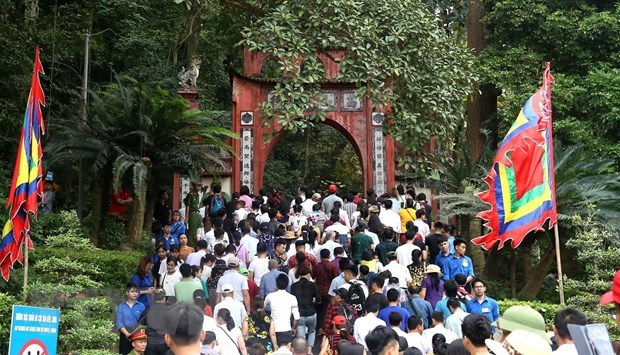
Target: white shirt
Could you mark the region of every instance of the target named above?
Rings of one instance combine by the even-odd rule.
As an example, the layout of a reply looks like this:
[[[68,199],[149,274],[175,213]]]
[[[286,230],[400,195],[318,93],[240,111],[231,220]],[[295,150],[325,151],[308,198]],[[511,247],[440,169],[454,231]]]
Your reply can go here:
[[[236,209],[234,213],[236,213],[240,221],[241,220],[245,220],[247,216],[248,212],[245,208]]]
[[[267,212],[265,212],[265,213],[257,215],[255,219],[257,222],[261,223],[265,222],[269,222],[270,220],[269,216]]]
[[[268,263],[269,265],[269,258],[254,258],[250,264],[248,270],[253,272],[253,278],[257,285],[260,285],[260,283],[262,276],[269,272]]]
[[[301,214],[296,214],[289,217],[289,223],[293,231],[296,232],[303,226],[309,224],[308,218],[305,215]]]
[[[320,260],[320,252],[322,249],[326,249],[330,250],[330,255],[329,260],[332,261],[334,260],[334,249],[338,247],[343,247],[341,244],[336,242],[332,240],[327,240],[323,245],[319,246],[316,252],[317,261],[318,260]],[[347,258],[346,250],[343,256]]]
[[[362,344],[366,349],[365,337],[373,330],[378,326],[386,326],[385,322],[377,317],[374,313],[368,313],[367,315],[359,318],[355,320],[354,327],[354,333],[353,335],[357,343]]]
[[[407,335],[400,327],[396,327],[394,326],[390,328],[395,331],[399,337],[406,337]]]
[[[339,209],[339,218],[345,221],[345,225],[350,229],[351,227],[350,223],[350,219],[347,212],[343,209],[341,209],[343,208]]]
[[[292,314],[294,320],[299,320],[300,316],[297,298],[289,293],[285,290],[279,290],[267,295],[265,299],[265,307],[270,306],[271,308],[271,317],[273,320],[276,332],[287,332],[292,330],[290,319]]]
[[[232,355],[237,355],[240,353],[237,349],[237,340],[241,334],[241,330],[236,327],[229,331],[224,323],[224,325],[218,325],[214,332],[216,336],[216,341],[219,348],[220,348],[221,354]]]
[[[254,238],[249,235],[246,235],[241,238],[240,242],[247,247],[248,251],[249,251],[250,257],[248,261],[248,263],[254,259],[257,254],[257,248],[258,242],[259,242],[257,238]]]
[[[443,334],[446,339],[446,343],[450,343],[455,340],[457,339],[457,335],[452,331],[447,329],[442,325],[444,324],[439,324],[434,327],[427,329],[423,331],[423,335],[427,340],[427,342],[431,343],[432,341],[432,337],[436,334]]]
[[[428,225],[428,224],[420,219],[417,219],[413,221],[414,225],[418,227],[418,233],[422,236],[423,240],[430,234],[430,229]]]
[[[222,286],[230,283],[233,287],[234,292],[233,295],[234,299],[243,302],[243,290],[249,290],[247,279],[246,277],[242,275],[236,270],[226,270],[220,278],[217,285],[216,293],[222,293]]]
[[[420,251],[420,248],[412,243],[411,244],[407,243],[400,246],[396,249],[397,259],[400,265],[402,265],[406,267],[412,263],[412,251],[416,249]]]
[[[559,345],[558,349],[553,352],[553,354],[568,355],[578,355],[578,353],[575,344],[564,344],[560,346]]]
[[[171,275],[167,273],[160,275],[160,284],[164,290],[167,297],[168,296],[175,296],[174,285],[181,281],[182,277],[181,273],[177,270]]]
[[[301,203],[302,207],[302,213],[307,216],[308,215],[312,213],[313,209],[313,206],[317,203],[310,198],[307,198],[306,200]]]
[[[199,250],[199,251],[192,253],[187,256],[187,260],[185,262],[190,265],[193,265],[200,266],[202,258],[206,255],[206,251],[204,250]]]
[[[375,246],[376,247],[380,242],[377,234],[368,230],[369,229],[365,229],[364,234],[365,234],[371,237]]]
[[[243,303],[229,296],[223,298],[220,303],[215,306],[213,310],[213,313],[216,318],[219,310],[223,308],[229,310],[237,328],[241,329],[243,320],[247,315],[245,307]]]
[[[458,308],[453,314],[446,319],[445,324],[446,329],[450,330],[454,332],[458,338],[462,338],[462,333],[461,326],[463,321],[465,317],[469,315],[469,313],[465,312]]]
[[[422,351],[422,354],[432,353],[432,344],[425,339],[420,333],[416,332],[409,332],[405,337],[407,340],[409,347],[414,347]]]
[[[350,228],[338,222],[337,222],[324,229],[326,230],[324,231],[333,231],[337,234],[335,238],[337,239],[339,235],[344,234],[349,234],[350,230]]]
[[[401,220],[399,215],[390,209],[385,209],[383,207],[379,215],[379,218],[382,224],[387,227],[391,227],[396,233],[401,233]]]
[[[205,315],[204,317],[203,324],[203,329],[205,332],[208,331],[214,331],[217,326],[217,322],[211,317]]]
[[[391,261],[384,267],[384,271],[389,270],[393,277],[397,277],[399,280],[399,287],[407,287],[407,283],[412,280],[411,274],[410,274],[408,268],[400,264],[396,261]]]

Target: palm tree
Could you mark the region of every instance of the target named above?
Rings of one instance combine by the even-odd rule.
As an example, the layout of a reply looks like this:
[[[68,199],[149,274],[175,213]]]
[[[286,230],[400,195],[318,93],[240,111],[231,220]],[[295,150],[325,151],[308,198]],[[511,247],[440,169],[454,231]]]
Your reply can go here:
[[[233,152],[227,139],[236,139],[236,135],[230,130],[213,126],[213,121],[203,112],[188,110],[188,103],[179,96],[158,88],[149,88],[128,77],[123,77],[92,94],[93,99],[89,109],[89,118],[87,122],[60,122],[54,125],[54,134],[47,148],[55,160],[82,159],[88,162],[88,167],[95,177],[91,216],[98,220],[105,205],[111,188],[119,188],[124,181],[130,181],[135,193],[127,228],[129,243],[137,242],[143,229],[147,202],[147,191],[156,191],[162,178],[175,172],[196,177],[205,172],[224,166],[224,158]],[[95,220],[94,232],[96,237],[98,224]],[[155,194],[148,194],[154,199]]]

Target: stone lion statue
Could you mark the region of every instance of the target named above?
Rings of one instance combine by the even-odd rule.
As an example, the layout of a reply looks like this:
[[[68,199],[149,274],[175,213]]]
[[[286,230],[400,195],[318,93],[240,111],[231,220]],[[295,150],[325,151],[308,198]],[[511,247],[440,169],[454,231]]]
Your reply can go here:
[[[183,88],[196,88],[197,86],[196,82],[199,75],[199,71],[201,63],[201,60],[196,57],[192,60],[191,66],[186,70],[183,66],[178,75],[179,85]]]

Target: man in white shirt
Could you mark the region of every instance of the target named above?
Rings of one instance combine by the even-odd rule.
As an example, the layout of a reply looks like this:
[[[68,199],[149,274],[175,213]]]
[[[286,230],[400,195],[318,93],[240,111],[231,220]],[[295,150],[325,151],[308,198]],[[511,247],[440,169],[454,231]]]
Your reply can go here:
[[[385,322],[377,317],[380,307],[377,303],[373,302],[369,302],[366,307],[367,313],[366,315],[355,320],[354,327],[354,333],[353,335],[358,344],[362,344],[366,349],[365,337],[374,329],[378,326],[386,326]]]
[[[222,301],[215,306],[213,310],[213,314],[217,315],[218,311],[223,308],[230,310],[231,316],[235,322],[235,326],[241,329],[243,320],[246,317],[247,313],[246,309],[243,303],[233,298],[234,289],[233,285],[226,283],[221,288],[221,293],[223,297]]]
[[[408,335],[402,329],[403,315],[397,312],[391,312],[388,317],[389,323],[389,327],[396,332],[399,337],[405,337]]]
[[[248,263],[252,261],[256,257],[257,251],[258,239],[250,236],[251,228],[244,224],[241,228],[241,232],[243,236],[240,242],[248,248],[249,254],[249,258]]]
[[[190,265],[201,266],[201,262],[203,257],[207,254],[208,245],[207,241],[203,240],[198,240],[197,245],[198,251],[195,252],[188,255],[187,260],[184,262]]]
[[[257,257],[253,259],[248,268],[250,278],[254,280],[257,285],[260,285],[261,280],[263,276],[269,272],[269,260],[267,257],[267,248],[264,243],[260,243],[257,247]]]
[[[336,235],[333,239],[338,242],[342,245],[345,250],[348,250],[348,246],[350,241],[350,228],[340,223],[339,216],[332,214],[330,218],[331,225],[325,228],[325,232],[330,231],[334,231]]]
[[[447,304],[449,309],[452,314],[447,318],[445,328],[452,331],[456,334],[457,338],[462,338],[462,330],[461,326],[465,317],[469,315],[469,313],[465,312],[461,309],[461,305],[460,301],[456,298],[450,298]]]
[[[219,279],[216,290],[216,304],[220,302],[221,296],[223,292],[223,285],[232,285],[234,293],[233,294],[234,299],[244,303],[246,310],[250,310],[250,303],[249,290],[247,278],[239,273],[239,266],[242,261],[235,257],[228,258],[227,264],[229,268]]]
[[[333,252],[335,248],[343,246],[335,241],[336,236],[336,232],[333,230],[327,230],[324,234],[324,243],[317,248],[316,255],[318,259],[320,256],[320,251],[323,249],[327,249],[331,252],[330,253],[329,261],[333,261],[335,257]],[[345,251],[344,257],[346,257],[346,253]]]
[[[400,246],[396,250],[397,258],[400,265],[407,267],[408,265],[412,264],[412,254],[413,250],[417,249],[418,250],[422,250],[418,246],[414,245],[415,233],[409,233],[409,230],[408,233],[405,233],[406,239],[406,243]]]
[[[432,342],[432,337],[436,334],[442,334],[446,339],[446,343],[450,343],[457,339],[457,335],[453,331],[449,330],[444,327],[444,316],[442,311],[434,311],[432,315],[432,327],[423,331],[423,336],[426,338],[427,342]]]
[[[422,335],[423,329],[423,321],[421,317],[417,315],[412,315],[407,321],[407,326],[408,332],[405,337],[407,340],[409,347],[414,347],[420,350],[424,354],[432,353],[432,344],[425,339]]]
[[[586,325],[586,316],[578,310],[574,308],[567,307],[560,310],[555,314],[553,331],[556,341],[559,346],[557,350],[553,352],[554,354],[567,355],[577,355],[578,353],[575,345],[568,329],[568,324]]]
[[[401,221],[400,217],[397,213],[392,210],[392,200],[385,200],[383,203],[383,207],[379,214],[379,218],[382,224],[386,227],[391,227],[396,233],[401,233]]]
[[[280,340],[284,338],[290,338],[291,334],[294,335],[297,328],[300,316],[297,298],[286,291],[289,283],[288,275],[282,274],[276,278],[276,284],[278,291],[268,294],[265,299],[265,307],[271,307],[271,317],[275,328],[277,343],[280,343]],[[291,314],[295,322],[291,328]]]
[[[393,277],[397,277],[399,281],[399,287],[404,288],[408,287],[408,286],[412,281],[411,275],[406,267],[398,263],[397,259],[397,255],[395,251],[391,251],[387,253],[388,264],[384,267],[384,271],[389,270]]]
[[[425,241],[426,235],[427,237],[430,233],[430,228],[426,222],[427,217],[425,212],[424,209],[418,209],[416,212],[416,220],[413,222],[416,227],[418,227],[418,234],[422,235],[423,241]]]

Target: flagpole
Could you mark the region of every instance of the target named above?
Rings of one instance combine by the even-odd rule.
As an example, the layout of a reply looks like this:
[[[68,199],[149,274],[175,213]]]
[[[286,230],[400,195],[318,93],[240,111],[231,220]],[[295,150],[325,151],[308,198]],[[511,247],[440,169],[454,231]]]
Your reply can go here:
[[[556,260],[558,273],[559,289],[560,305],[564,305],[565,303],[564,295],[563,278],[562,265],[561,260],[560,243],[559,236],[558,223],[556,222],[554,226],[555,243],[556,255]]]
[[[23,301],[26,302],[27,298],[28,278],[29,260],[28,262],[29,252],[29,233],[27,232],[25,233],[24,244],[24,268],[23,289]]]

